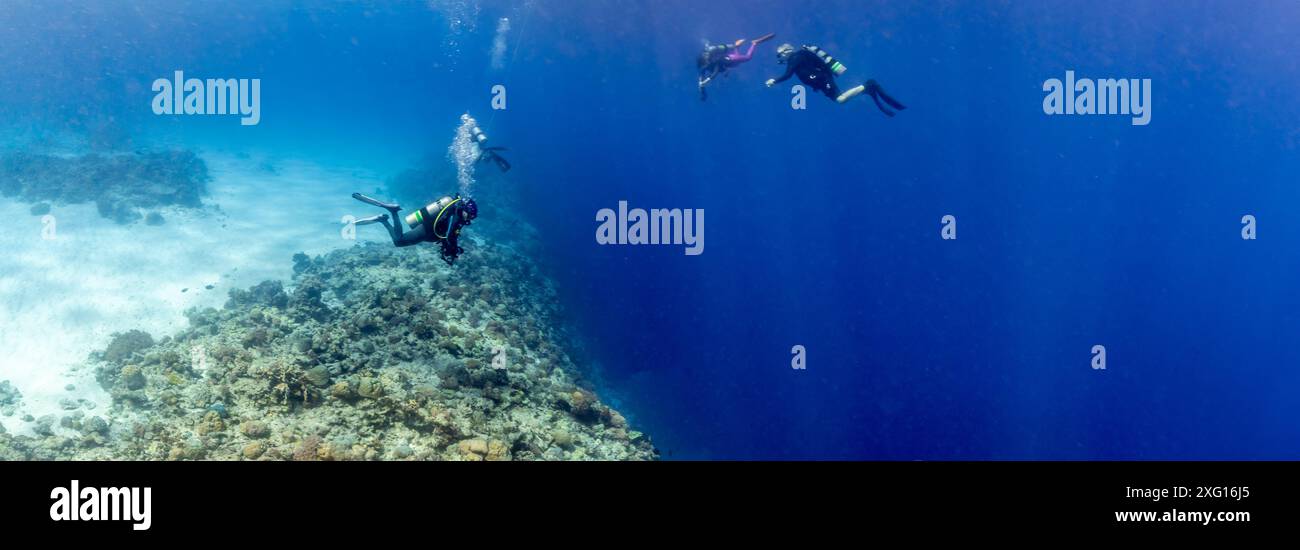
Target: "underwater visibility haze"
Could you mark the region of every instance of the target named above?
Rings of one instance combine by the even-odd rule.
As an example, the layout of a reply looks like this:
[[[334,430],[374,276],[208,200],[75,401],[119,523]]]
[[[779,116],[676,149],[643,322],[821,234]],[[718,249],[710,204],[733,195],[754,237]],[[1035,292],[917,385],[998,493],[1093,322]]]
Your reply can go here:
[[[433,0],[422,2],[11,2],[0,16],[0,396],[0,459],[233,459],[632,460],[652,459],[1121,460],[1293,459],[1300,455],[1300,351],[1291,343],[1300,331],[1300,213],[1295,186],[1300,169],[1300,6],[1292,2],[1036,2]],[[634,245],[637,219],[680,209],[670,242]],[[1106,104],[1122,80],[1127,101]],[[193,78],[207,97],[189,97]]]

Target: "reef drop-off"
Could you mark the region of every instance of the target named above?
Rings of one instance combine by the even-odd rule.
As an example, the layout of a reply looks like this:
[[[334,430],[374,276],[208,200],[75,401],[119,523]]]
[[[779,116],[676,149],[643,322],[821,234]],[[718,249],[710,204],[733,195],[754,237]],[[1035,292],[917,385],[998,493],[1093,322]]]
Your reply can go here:
[[[190,309],[187,329],[159,339],[139,331],[123,332],[87,363],[113,398],[106,412],[77,406],[59,419],[45,418],[34,436],[0,432],[0,459],[259,460],[650,460],[659,455],[646,435],[631,428],[623,415],[601,402],[585,381],[574,358],[550,281],[517,248],[480,238],[454,268],[445,267],[433,250],[364,243],[316,257],[297,254],[290,286],[276,280],[232,291],[224,308]]]

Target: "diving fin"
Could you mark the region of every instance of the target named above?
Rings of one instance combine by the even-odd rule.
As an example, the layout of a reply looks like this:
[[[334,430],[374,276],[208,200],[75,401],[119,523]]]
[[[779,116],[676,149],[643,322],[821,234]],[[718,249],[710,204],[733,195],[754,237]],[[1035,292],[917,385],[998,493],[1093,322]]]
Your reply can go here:
[[[386,203],[359,193],[353,193],[352,198],[366,203],[393,211],[400,210],[400,205]]]
[[[511,167],[510,163],[495,151],[505,150],[505,147],[495,147],[493,148],[487,148],[482,151],[476,162],[483,163],[490,161],[495,163],[502,172],[508,172]]]
[[[883,88],[873,78],[865,84],[867,92],[871,94],[877,101],[878,106],[882,100],[891,107],[898,110],[902,110],[907,109],[905,105],[888,95]],[[882,110],[885,110],[882,106]]]
[[[906,106],[899,102],[895,99],[888,95],[882,90],[879,90],[878,93],[881,99],[895,109],[900,110],[906,109]]]
[[[377,223],[382,223],[386,222],[388,218],[388,214],[382,214],[373,216],[356,220],[353,224],[358,226],[363,225],[367,225]]]
[[[493,151],[488,151],[483,155],[482,161],[493,161],[503,173],[507,172],[511,169],[511,165],[505,158]]]
[[[771,39],[775,37],[775,33],[769,33],[757,39],[753,39],[750,41],[754,44],[758,44],[766,41]]]

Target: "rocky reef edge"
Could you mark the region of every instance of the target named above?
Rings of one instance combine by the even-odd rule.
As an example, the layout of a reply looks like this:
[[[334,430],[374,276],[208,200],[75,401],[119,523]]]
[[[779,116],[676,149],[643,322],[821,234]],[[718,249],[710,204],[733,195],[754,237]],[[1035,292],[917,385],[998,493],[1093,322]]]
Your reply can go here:
[[[232,291],[224,308],[190,309],[188,328],[160,339],[137,330],[116,334],[107,348],[93,354],[86,364],[113,399],[107,410],[96,411],[87,403],[69,403],[62,417],[27,418],[35,435],[0,434],[0,460],[654,460],[659,455],[647,435],[634,429],[623,415],[601,401],[571,354],[573,347],[551,284],[530,259],[511,246],[476,238],[471,252],[449,269],[429,247],[396,249],[389,245],[361,244],[316,257],[297,254],[290,284],[275,280]]]

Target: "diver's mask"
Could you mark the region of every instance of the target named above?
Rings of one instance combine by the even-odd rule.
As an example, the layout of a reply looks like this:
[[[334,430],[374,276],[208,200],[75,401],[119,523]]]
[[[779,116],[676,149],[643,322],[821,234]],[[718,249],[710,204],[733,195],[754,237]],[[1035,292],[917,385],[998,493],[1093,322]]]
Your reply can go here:
[[[791,55],[795,52],[795,48],[790,43],[786,43],[778,46],[776,53],[778,63],[785,64]]]
[[[467,223],[473,220],[477,217],[478,210],[476,201],[472,199],[466,199],[462,204],[461,211],[465,221]]]

